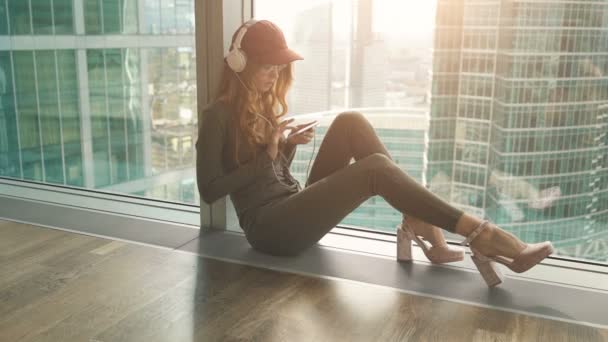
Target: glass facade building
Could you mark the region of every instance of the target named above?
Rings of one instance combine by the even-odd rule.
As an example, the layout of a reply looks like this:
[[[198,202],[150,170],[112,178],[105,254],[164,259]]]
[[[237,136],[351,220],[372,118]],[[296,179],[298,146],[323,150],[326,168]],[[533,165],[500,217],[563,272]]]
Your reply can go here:
[[[0,176],[68,186],[73,186],[189,203],[197,203],[194,179],[194,143],[197,131],[196,100],[196,76],[194,42],[194,0],[79,0],[15,1],[1,0],[0,8]]]
[[[608,110],[605,106],[608,102],[608,1],[569,2],[563,1],[486,1],[438,0],[432,88],[428,180],[432,189],[466,211],[484,216],[528,241],[552,240],[562,255],[602,261],[608,260]]]

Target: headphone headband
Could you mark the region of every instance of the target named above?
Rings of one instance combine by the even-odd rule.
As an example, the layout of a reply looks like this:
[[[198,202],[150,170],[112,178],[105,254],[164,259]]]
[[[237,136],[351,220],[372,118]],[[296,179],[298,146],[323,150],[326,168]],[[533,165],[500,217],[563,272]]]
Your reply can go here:
[[[244,23],[241,27],[232,45],[233,50],[235,48],[240,49],[242,40],[249,27],[254,26],[257,22],[257,20],[253,19],[251,19]]]
[[[245,53],[241,49],[241,44],[242,40],[248,29],[250,27],[257,23],[257,20],[251,19],[244,23],[239,30],[225,59],[229,67],[235,72],[240,72],[244,70],[247,62],[247,58]]]

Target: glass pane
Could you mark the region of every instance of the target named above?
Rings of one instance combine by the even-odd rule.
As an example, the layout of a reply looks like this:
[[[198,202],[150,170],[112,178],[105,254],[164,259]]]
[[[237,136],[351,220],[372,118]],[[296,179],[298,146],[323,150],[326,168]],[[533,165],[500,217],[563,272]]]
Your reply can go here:
[[[160,33],[160,25],[161,21],[160,8],[160,0],[144,0],[144,12],[145,14],[143,19],[144,21],[145,33],[156,34]]]
[[[74,34],[73,23],[73,15],[72,0],[53,0],[54,18],[54,25],[56,34]]]
[[[193,2],[185,1],[176,1],[176,31],[181,34],[193,33],[195,32],[194,13]]]
[[[16,35],[27,34],[31,34],[32,31],[30,11],[29,5],[27,1],[19,0],[7,0],[8,2],[9,13],[8,14],[10,25],[10,33]]]
[[[39,121],[37,96],[34,70],[34,59],[32,51],[13,52],[15,89],[16,89],[18,112],[18,120],[20,139],[20,146],[23,169],[23,176],[25,179],[43,181],[42,166],[42,155],[40,143]]]
[[[109,125],[107,96],[106,75],[106,66],[105,54],[103,50],[88,50],[87,55],[89,83],[89,93],[91,124],[92,147],[93,151],[96,187],[98,187],[110,184],[109,153]]]
[[[84,0],[84,12],[83,14],[85,22],[85,30],[87,34],[99,34],[103,32],[102,13],[101,0]]]
[[[148,60],[148,87],[150,98],[149,102],[154,128],[152,135],[152,169],[154,173],[161,173],[165,170],[169,170],[174,165],[187,165],[194,168],[194,147],[193,142],[197,140],[192,136],[193,132],[176,131],[170,127],[174,125],[187,125],[195,119],[196,107],[194,89],[191,85],[196,83],[194,51],[190,48],[161,48],[147,50]],[[175,91],[176,87],[180,91]]]
[[[19,150],[14,147],[19,146],[18,140],[17,115],[15,105],[15,97],[13,85],[13,72],[11,54],[7,51],[0,51],[0,176],[15,177],[20,177],[20,171]]]
[[[0,0],[0,35],[4,35],[8,34],[8,20],[6,7],[7,5],[7,0]]]
[[[133,34],[138,32],[138,2],[135,0],[121,0],[121,7],[122,11],[121,15],[122,25],[122,32],[126,34]]]
[[[10,33],[20,51],[0,51],[0,176],[128,194],[197,205],[199,201],[195,180],[194,145],[197,133],[195,48],[191,42],[182,47],[177,41],[194,41],[194,0],[150,1],[124,0],[83,0],[83,6],[73,6],[73,0],[31,0],[34,22],[32,31],[29,1],[0,0],[0,19],[8,15],[10,19]],[[79,40],[59,40],[57,50],[42,50],[31,37],[19,37],[20,34],[46,35],[53,34],[76,34]],[[160,44],[156,35],[161,34],[161,17],[167,25],[162,32],[177,39],[165,39]],[[139,2],[145,17],[139,17]],[[139,34],[140,19],[145,29]],[[111,35],[111,39],[99,39],[104,35]],[[180,19],[179,28],[176,23],[177,15]],[[84,28],[75,24],[83,22]]]
[[[365,114],[400,167],[438,195],[467,212],[487,218],[529,242],[552,240],[561,256],[605,262],[608,258],[608,136],[608,29],[608,8],[605,1],[591,1],[582,3],[546,2],[515,2],[509,5],[494,1],[467,2],[443,0],[426,2],[329,0],[297,4],[274,0],[254,1],[256,16],[271,19],[284,30],[289,45],[306,59],[295,63],[295,80],[288,98],[290,111],[295,115],[324,113],[330,115],[345,110],[359,110]],[[394,231],[402,216],[380,198],[371,198],[341,222],[379,230]],[[302,183],[313,151],[311,146],[300,146],[291,170]],[[317,129],[317,140],[322,139],[327,127]]]
[[[176,0],[160,0],[160,5],[161,27],[161,33],[166,34],[175,33],[176,27],[176,5],[175,7]]]
[[[53,22],[52,13],[51,0],[31,0],[31,11],[33,18],[32,22],[34,30],[34,34],[41,34],[39,35],[52,34],[53,32]]]
[[[122,13],[120,5],[122,0],[104,0],[102,2],[103,10],[102,14],[103,18],[103,33],[108,34],[121,33],[121,19]]]
[[[77,75],[75,67],[76,63],[75,51],[71,50],[61,50],[56,52],[57,56],[57,70],[58,76],[60,108],[62,120],[62,133],[64,149],[65,167],[66,184],[74,186],[83,186],[82,152],[82,146],[80,130],[79,99]]]
[[[124,93],[125,111],[125,119],[126,151],[128,171],[128,179],[138,179],[143,177],[146,172],[146,167],[143,156],[144,150],[144,141],[142,103],[142,76],[141,67],[142,63],[141,52],[135,49],[130,49],[125,51],[125,66],[124,75],[125,89]]]
[[[37,51],[35,54],[36,60],[37,82],[40,108],[39,111],[41,130],[41,138],[44,154],[45,182],[64,184],[62,146],[60,120],[59,99],[57,81],[56,63],[54,51]]]

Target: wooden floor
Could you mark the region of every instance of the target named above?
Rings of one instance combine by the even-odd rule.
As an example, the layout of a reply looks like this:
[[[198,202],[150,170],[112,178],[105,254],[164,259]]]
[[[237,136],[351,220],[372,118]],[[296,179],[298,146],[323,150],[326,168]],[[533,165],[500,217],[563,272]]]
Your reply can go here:
[[[0,341],[87,341],[91,342],[124,341],[409,341],[608,341],[608,331],[405,294],[394,290],[345,281],[315,278],[289,274],[201,258],[194,255],[9,222],[0,220]]]

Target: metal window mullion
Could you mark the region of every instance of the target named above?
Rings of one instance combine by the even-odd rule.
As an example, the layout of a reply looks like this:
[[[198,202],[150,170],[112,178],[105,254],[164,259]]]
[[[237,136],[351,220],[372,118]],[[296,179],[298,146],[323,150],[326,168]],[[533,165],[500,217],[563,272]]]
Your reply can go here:
[[[12,35],[11,29],[10,16],[9,12],[8,1],[5,1],[5,10],[7,22],[6,23],[7,27],[6,25],[7,31],[7,35]]]
[[[95,163],[93,149],[93,143],[91,117],[89,77],[87,63],[87,49],[76,49],[75,51],[78,88],[78,111],[82,163],[81,163],[83,179],[83,186],[92,190],[95,186],[95,172],[94,174]],[[78,28],[84,29],[83,25]]]
[[[144,0],[137,0],[136,5],[137,3],[137,19],[138,17],[137,29],[136,33],[143,34],[146,32],[145,27],[146,23],[145,19]]]
[[[59,81],[59,74],[58,61],[57,50],[54,50],[54,58],[56,73],[57,98],[59,118],[60,140],[61,152],[62,168],[63,180],[63,184],[67,184],[65,154],[63,130],[62,108],[61,105],[61,93]]]
[[[195,16],[196,20],[195,35],[197,91],[197,102],[198,108],[202,108],[212,98],[212,91],[219,80],[223,64],[223,52],[224,48],[223,41],[223,2],[208,0],[199,0],[195,2]],[[224,198],[210,205],[203,202],[201,204],[201,227],[225,230],[227,226],[227,199]],[[199,126],[203,120],[199,116],[198,120]],[[197,110],[197,116],[202,111]]]
[[[482,208],[484,211],[484,216],[486,216],[486,203],[487,186],[489,179],[489,173],[491,172],[490,163],[490,154],[492,138],[492,128],[495,105],[495,101],[490,101],[490,111],[488,121],[490,123],[488,129],[488,134],[486,142],[486,151],[485,155],[486,171],[484,174],[484,185],[482,203]],[[492,98],[495,98],[496,90],[496,79],[498,59],[500,47],[500,20],[502,9],[502,4],[498,2],[498,12],[496,29],[495,34],[495,48],[493,62],[493,70],[492,74],[494,77],[492,81],[492,88],[491,92]]]
[[[54,36],[56,33],[54,11],[54,4],[53,0],[50,0],[51,10],[51,25],[52,31],[51,31]]]
[[[27,0],[28,4],[29,13],[30,27],[30,34],[32,35],[34,34],[33,19],[33,14],[31,0]],[[8,17],[8,13],[7,11],[7,15]]]
[[[100,15],[100,24],[101,30],[100,34],[104,34],[105,32],[104,14],[103,9],[103,0],[98,0],[97,2]],[[105,51],[104,53],[104,62],[105,60]]]
[[[254,0],[242,0],[242,10],[241,15],[243,23],[244,22],[249,20],[255,17],[254,7]]]
[[[164,158],[164,162],[163,169],[164,171],[168,170],[168,155],[167,136],[165,131],[162,135],[163,137],[163,149],[164,153],[163,154]]]
[[[121,33],[125,33],[125,25],[124,10],[121,5],[125,5],[126,7],[126,2],[122,2],[121,0],[118,0],[118,12],[119,30],[119,34]]]
[[[37,71],[37,64],[36,51],[32,51],[33,57],[33,61],[34,81],[36,97],[37,115],[38,120],[39,140],[41,156],[42,180],[44,182],[46,182],[46,176],[45,163],[43,142],[42,131],[42,126],[41,119],[39,93]]]
[[[152,165],[151,160],[152,156],[151,127],[151,115],[152,105],[150,102],[148,90],[148,76],[147,72],[148,54],[149,50],[147,49],[140,49],[140,59],[139,63],[140,67],[141,91],[141,100],[142,98],[141,107],[141,132],[135,132],[137,133],[141,133],[141,141],[142,145],[144,177],[149,177],[152,173]]]
[[[169,169],[169,165],[168,161],[169,157],[169,150],[167,140],[168,142],[167,134],[169,133],[166,131],[162,134],[163,138],[163,142],[164,158],[164,169],[165,171]],[[161,67],[161,75],[165,75],[166,69],[165,71],[164,64]],[[163,51],[165,49],[159,48],[159,51]],[[163,105],[163,108],[163,113],[165,109]],[[162,52],[160,52],[159,55],[162,55]],[[160,103],[163,104],[164,106],[164,103]]]
[[[123,107],[123,121],[125,145],[124,147],[125,153],[125,157],[126,171],[127,175],[126,179],[130,180],[129,154],[129,147],[128,149],[129,143],[128,131],[127,116],[127,111],[126,100],[127,96],[125,82],[125,78],[126,70],[129,66],[128,65],[128,54],[127,49],[124,49],[125,53],[124,58],[125,59],[123,63],[124,67],[121,71],[122,84],[123,92],[123,101],[122,99]],[[123,51],[121,48],[121,60],[123,56]]]
[[[15,111],[15,117],[17,136],[17,148],[19,160],[19,166],[20,178],[22,179],[24,178],[23,171],[22,150],[21,147],[20,135],[19,114],[18,102],[17,97],[17,90],[15,78],[15,68],[13,54],[12,50],[9,55],[10,55],[11,65],[12,82],[13,90],[13,95]]]
[[[180,61],[179,48],[175,48],[175,52],[177,57],[176,83],[177,84],[179,85],[181,80],[182,80],[182,73],[181,73],[179,61]],[[183,166],[183,136],[178,136],[178,147],[179,163],[180,167]],[[181,100],[182,98],[181,93],[178,92],[178,113],[177,113],[181,120],[180,112],[181,106]],[[177,11],[176,14],[177,16]]]
[[[108,98],[107,67],[107,62],[106,51],[105,48],[102,52],[103,63],[104,75],[104,89],[105,107],[107,128],[108,148],[108,160],[110,184],[113,184],[113,166],[112,158],[111,135],[111,131],[110,127],[111,125],[109,115],[110,115]]]
[[[177,137],[178,141],[178,149],[179,161],[179,165],[180,167],[183,166],[183,139],[182,135]]]
[[[175,33],[176,33],[178,32],[177,27],[177,5],[176,0],[173,0],[173,6],[174,8],[173,13],[173,17],[174,21],[173,22],[174,26],[173,28]]]
[[[73,7],[72,11],[73,15],[72,21],[73,19],[73,33],[77,35],[85,34],[86,28],[85,30],[84,5],[84,0],[73,0],[72,5],[73,3]]]
[[[196,144],[195,138],[197,133],[195,129],[194,118],[194,114],[196,114],[195,110],[191,119],[190,126],[191,132],[191,136],[192,138],[190,143],[191,145],[191,157],[193,162],[194,160],[194,165],[196,165],[196,153],[195,142]],[[198,120],[197,122],[197,126],[199,124]]]
[[[162,9],[162,0],[158,0],[158,6],[159,20],[158,25],[159,23],[158,31],[161,35],[162,34],[164,33],[163,29],[163,25],[164,21],[163,22],[164,17]],[[196,14],[195,17],[197,17]]]
[[[456,106],[455,111],[453,132],[455,132],[459,121],[459,114],[461,102],[461,98],[460,94],[461,92],[463,79],[461,75],[458,75],[458,89],[456,97]],[[452,151],[452,157],[451,166],[452,164],[451,177],[452,181],[449,183],[450,185],[449,201],[452,202],[454,198],[455,186],[455,176],[456,146],[454,143]],[[460,41],[459,62],[459,71],[461,72],[463,69],[463,60],[465,52],[464,49],[464,37],[465,35],[464,24],[461,31]],[[463,10],[463,17],[464,15],[464,8]]]

